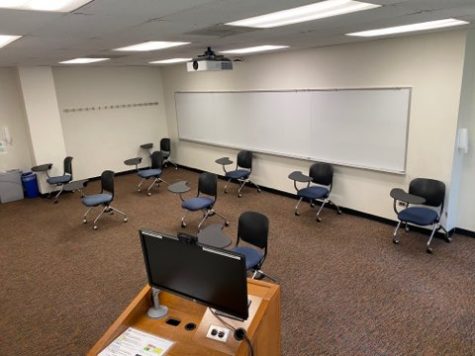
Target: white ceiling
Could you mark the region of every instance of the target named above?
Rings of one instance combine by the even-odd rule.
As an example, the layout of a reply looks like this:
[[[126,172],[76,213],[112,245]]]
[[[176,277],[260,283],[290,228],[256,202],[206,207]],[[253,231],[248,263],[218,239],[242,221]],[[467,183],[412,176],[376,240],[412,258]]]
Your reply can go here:
[[[0,34],[23,35],[21,39],[0,50],[0,66],[33,65],[55,65],[60,61],[86,56],[115,57],[111,60],[100,65],[147,65],[149,61],[177,57],[192,57],[202,53],[208,45],[217,50],[221,50],[265,44],[276,44],[289,45],[293,48],[306,48],[361,41],[366,39],[344,36],[345,33],[364,30],[453,17],[472,22],[468,27],[475,27],[475,0],[365,0],[371,3],[384,5],[376,9],[271,29],[248,29],[220,26],[224,23],[316,2],[315,0],[129,0],[94,0],[72,13],[51,13],[0,9]],[[190,41],[191,45],[159,51],[138,53],[113,52],[112,49],[151,40]],[[220,35],[209,33],[216,25]],[[234,32],[225,36],[223,30]],[[199,34],[192,32],[209,32]]]

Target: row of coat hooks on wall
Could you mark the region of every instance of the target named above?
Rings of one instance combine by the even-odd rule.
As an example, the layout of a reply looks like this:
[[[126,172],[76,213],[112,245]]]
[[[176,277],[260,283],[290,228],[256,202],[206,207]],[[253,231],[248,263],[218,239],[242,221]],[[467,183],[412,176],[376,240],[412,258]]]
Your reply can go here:
[[[160,104],[157,102],[145,102],[143,103],[120,104],[112,105],[107,105],[87,107],[75,108],[69,108],[63,109],[64,114],[65,113],[69,113],[82,112],[95,111],[112,110],[132,108],[143,107],[153,106],[157,106]]]

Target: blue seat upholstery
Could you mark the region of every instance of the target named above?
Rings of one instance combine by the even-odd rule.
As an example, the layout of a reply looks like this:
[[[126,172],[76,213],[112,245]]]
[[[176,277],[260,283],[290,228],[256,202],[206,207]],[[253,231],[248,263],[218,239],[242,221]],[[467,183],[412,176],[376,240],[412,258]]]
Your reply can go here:
[[[327,188],[319,186],[313,186],[302,189],[301,189],[296,193],[299,197],[313,200],[318,199],[322,199],[328,197],[329,193],[329,191]]]
[[[240,169],[228,172],[227,172],[225,176],[228,178],[235,179],[247,179],[249,176],[251,172],[248,170],[243,169]]]
[[[63,184],[67,183],[71,181],[72,177],[71,175],[62,175],[64,176],[60,176],[52,177],[48,178],[47,181],[48,183],[53,185],[56,184]]]
[[[241,254],[245,256],[246,268],[246,269],[250,269],[255,267],[259,264],[262,259],[264,255],[264,253],[254,248],[248,247],[243,247],[245,246],[241,247],[237,247],[233,248],[233,251]]]
[[[214,204],[215,200],[211,197],[200,196],[202,197],[197,197],[189,199],[186,200],[182,202],[182,208],[192,211],[196,211],[198,210],[211,208]]]
[[[81,199],[83,204],[88,207],[94,207],[102,204],[106,204],[111,202],[113,198],[114,197],[110,194],[106,194],[102,193],[103,194],[98,194],[86,196]]]
[[[437,212],[432,209],[423,207],[410,207],[403,210],[398,214],[398,219],[404,222],[408,222],[413,223],[419,225],[429,225],[433,224],[438,221],[439,217]]]
[[[141,178],[145,178],[146,179],[152,177],[160,177],[162,170],[160,169],[145,169],[147,170],[142,170],[138,172],[138,174]]]

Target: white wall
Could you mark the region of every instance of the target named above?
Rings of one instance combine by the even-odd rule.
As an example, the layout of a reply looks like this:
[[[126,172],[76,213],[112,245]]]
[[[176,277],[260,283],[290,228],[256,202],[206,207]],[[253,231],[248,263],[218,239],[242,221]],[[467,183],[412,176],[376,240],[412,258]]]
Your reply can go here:
[[[140,144],[152,142],[158,150],[160,138],[169,136],[165,116],[161,74],[159,68],[145,67],[86,67],[57,67],[53,69],[57,91],[66,148],[68,155],[74,156],[73,167],[77,179],[99,176],[103,170],[110,169],[118,172],[128,170],[135,167],[125,166],[123,161],[128,158],[139,156],[145,157],[142,165],[150,165],[148,155],[139,149]],[[144,103],[158,102],[159,106],[146,106],[111,109],[104,110],[103,106]],[[74,108],[90,108],[95,107],[94,111],[67,112],[63,110]],[[100,106],[101,110],[96,109]]]
[[[18,70],[30,137],[34,164],[39,164],[52,163],[53,167],[51,171],[51,175],[63,175],[63,162],[66,155],[66,152],[58,106],[55,85],[53,78],[51,67],[20,67]],[[47,177],[43,174],[39,176],[39,186],[42,193],[50,191],[52,187],[45,181]]]
[[[465,55],[465,61],[462,91],[460,102],[460,108],[458,128],[467,128],[469,135],[469,150],[468,154],[464,154],[457,150],[455,151],[454,160],[454,174],[453,179],[454,193],[457,193],[453,208],[456,213],[456,225],[467,230],[475,231],[475,188],[474,184],[475,180],[475,30],[471,30],[468,34]]]
[[[455,31],[329,47],[304,51],[286,52],[248,57],[241,63],[235,63],[235,69],[230,72],[200,73],[187,73],[183,64],[164,69],[163,74],[169,131],[177,154],[177,161],[184,165],[220,173],[221,169],[213,160],[225,155],[235,156],[236,152],[232,150],[187,142],[177,142],[176,116],[173,96],[175,91],[275,89],[336,88],[392,86],[413,86],[412,94],[407,161],[407,174],[403,176],[339,166],[336,170],[333,199],[342,206],[388,218],[395,219],[389,192],[395,186],[407,188],[409,181],[416,177],[429,177],[449,183],[452,164],[464,57],[465,31]],[[307,171],[311,162],[259,154],[253,166],[255,180],[258,184],[294,193],[292,183],[287,177],[290,172],[297,169]]]
[[[0,154],[0,170],[5,170],[18,168],[25,171],[30,169],[32,165],[32,161],[30,153],[30,147],[28,130],[26,121],[21,92],[19,85],[18,73],[16,68],[0,68],[0,130],[8,126],[12,139],[12,145],[7,146],[7,154]]]

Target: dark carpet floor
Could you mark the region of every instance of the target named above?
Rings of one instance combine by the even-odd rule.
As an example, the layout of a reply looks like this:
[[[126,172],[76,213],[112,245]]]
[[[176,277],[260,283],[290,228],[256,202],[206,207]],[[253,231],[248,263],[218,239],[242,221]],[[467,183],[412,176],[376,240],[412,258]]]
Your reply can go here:
[[[475,239],[456,235],[452,245],[436,238],[432,256],[425,253],[426,236],[417,232],[401,233],[401,246],[393,245],[391,241],[392,226],[346,214],[340,216],[332,209],[323,210],[321,224],[314,221],[314,212],[305,205],[299,218],[293,215],[295,200],[266,192],[259,194],[253,189],[246,187],[243,198],[237,199],[234,184],[229,195],[220,194],[215,208],[230,220],[229,234],[235,238],[238,215],[251,209],[266,214],[270,220],[269,256],[263,269],[279,279],[282,289],[282,351],[287,355],[475,355]],[[79,194],[66,194],[56,206],[48,199],[35,199],[0,205],[0,309],[0,355],[82,355],[91,347],[147,282],[137,230],[144,227],[160,231],[175,232],[180,229],[181,210],[178,198],[163,186],[151,197],[135,191],[136,175],[116,177],[117,196],[114,205],[129,214],[129,222],[124,224],[118,216],[107,216],[102,220],[98,232],[81,223],[84,209],[79,200]],[[186,178],[196,190],[197,173],[182,170],[167,169],[163,178],[170,182]],[[193,232],[201,215],[190,216],[188,229]],[[99,188],[99,182],[91,182],[86,191],[94,194]],[[219,221],[217,217],[211,217],[210,222]]]

